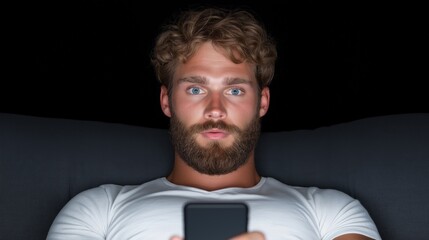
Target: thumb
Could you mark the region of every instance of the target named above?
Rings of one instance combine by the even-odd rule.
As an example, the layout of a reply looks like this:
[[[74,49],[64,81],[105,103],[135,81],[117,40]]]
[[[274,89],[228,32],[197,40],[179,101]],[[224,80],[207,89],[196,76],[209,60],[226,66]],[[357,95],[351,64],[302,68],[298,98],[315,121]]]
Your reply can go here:
[[[184,239],[180,237],[175,235],[176,236],[172,236],[169,240],[182,240]]]

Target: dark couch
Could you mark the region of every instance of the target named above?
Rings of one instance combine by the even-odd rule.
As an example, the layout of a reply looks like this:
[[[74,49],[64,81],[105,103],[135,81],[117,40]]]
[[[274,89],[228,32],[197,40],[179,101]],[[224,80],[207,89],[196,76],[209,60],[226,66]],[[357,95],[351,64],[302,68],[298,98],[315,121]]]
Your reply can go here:
[[[172,152],[167,131],[120,124],[36,117],[0,113],[0,240],[20,240],[45,239],[49,227],[59,210],[74,196],[81,191],[105,183],[138,184],[167,174],[172,166]],[[257,150],[257,165],[261,174],[274,177],[288,184],[307,186],[315,185],[324,188],[333,188],[341,190],[360,200],[370,213],[377,225],[384,240],[420,240],[429,239],[429,114],[420,113],[374,117],[312,130],[301,130],[282,132],[267,132],[262,134]]]

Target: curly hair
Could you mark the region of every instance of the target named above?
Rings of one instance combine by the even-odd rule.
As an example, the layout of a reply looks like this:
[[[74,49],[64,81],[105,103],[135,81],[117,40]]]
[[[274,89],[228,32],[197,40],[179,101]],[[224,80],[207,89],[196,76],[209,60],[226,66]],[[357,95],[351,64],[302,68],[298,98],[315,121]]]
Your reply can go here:
[[[262,23],[257,21],[257,19],[248,11],[240,9],[207,8],[200,10],[191,10],[185,11],[178,17],[176,22],[165,25],[163,31],[157,37],[151,58],[151,61],[154,67],[156,76],[160,83],[171,90],[172,78],[175,70],[178,63],[185,63],[197,50],[200,44],[211,41],[215,46],[223,48],[230,60],[235,63],[249,62],[256,65],[256,77],[260,88],[269,85],[273,78],[277,56],[277,52],[275,42],[267,33]]]

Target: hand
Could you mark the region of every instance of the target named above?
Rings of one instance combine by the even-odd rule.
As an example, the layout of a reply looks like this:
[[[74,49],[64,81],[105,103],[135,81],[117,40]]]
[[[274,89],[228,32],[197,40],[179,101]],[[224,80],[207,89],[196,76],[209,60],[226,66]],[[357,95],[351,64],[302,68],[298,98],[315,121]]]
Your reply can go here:
[[[252,231],[254,232],[250,232],[238,235],[239,236],[234,237],[231,239],[229,240],[265,240],[265,237],[263,233],[259,231]]]
[[[250,232],[238,235],[239,236],[234,237],[231,239],[229,240],[265,240],[265,237],[263,233],[258,231],[252,231],[254,232]],[[184,239],[178,236],[173,236],[168,240],[182,240]]]

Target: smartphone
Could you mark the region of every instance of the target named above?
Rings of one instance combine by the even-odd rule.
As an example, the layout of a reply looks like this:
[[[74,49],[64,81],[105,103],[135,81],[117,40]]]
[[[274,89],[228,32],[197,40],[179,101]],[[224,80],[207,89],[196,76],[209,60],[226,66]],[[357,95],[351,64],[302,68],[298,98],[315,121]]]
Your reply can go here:
[[[226,240],[242,233],[247,232],[248,218],[248,207],[245,203],[239,202],[190,202],[185,204],[184,209],[184,228],[185,240]]]

